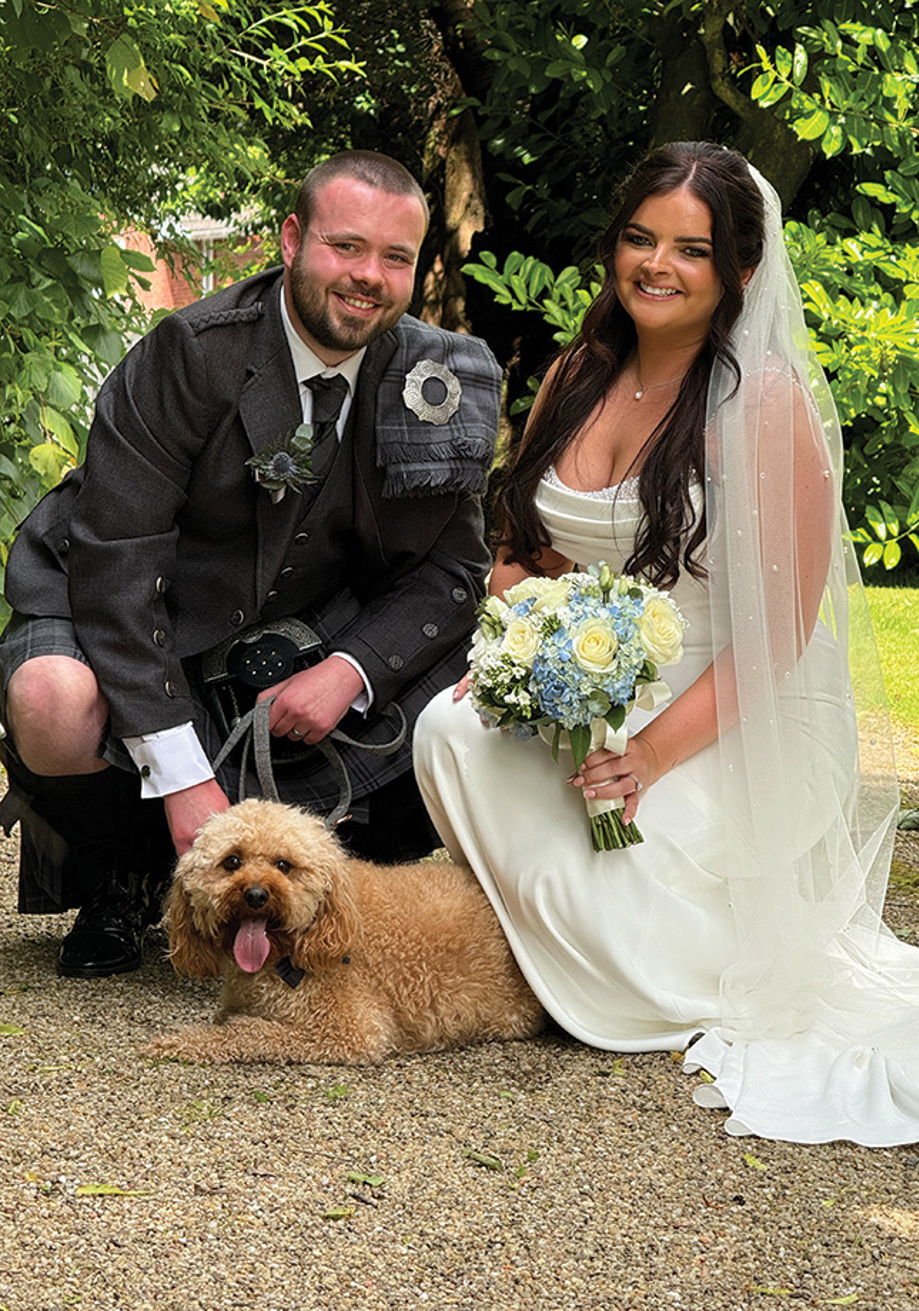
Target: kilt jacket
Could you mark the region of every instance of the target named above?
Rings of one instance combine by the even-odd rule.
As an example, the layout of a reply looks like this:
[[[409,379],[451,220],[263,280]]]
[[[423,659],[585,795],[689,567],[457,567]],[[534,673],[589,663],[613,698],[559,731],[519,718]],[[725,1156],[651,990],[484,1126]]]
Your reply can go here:
[[[489,566],[481,507],[497,426],[500,370],[484,342],[404,318],[367,348],[346,430],[353,461],[337,506],[289,492],[275,504],[245,462],[295,430],[302,418],[298,386],[280,315],[281,270],[276,267],[166,317],[133,348],[100,389],[85,462],[44,498],[22,525],[9,557],[5,593],[14,610],[27,615],[72,616],[79,642],[111,707],[110,732],[116,737],[145,734],[195,719],[188,659],[264,620],[313,610],[333,648],[355,657],[371,683],[376,708],[399,699],[411,722],[425,700],[464,670],[466,646]],[[435,421],[418,415],[403,396],[406,374],[424,360],[461,384],[458,410],[446,417],[434,398]]]

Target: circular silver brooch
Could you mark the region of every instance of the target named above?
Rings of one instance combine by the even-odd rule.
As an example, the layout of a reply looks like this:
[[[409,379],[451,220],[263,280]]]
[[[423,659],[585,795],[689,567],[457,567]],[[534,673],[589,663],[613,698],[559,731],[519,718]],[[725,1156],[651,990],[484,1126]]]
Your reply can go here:
[[[431,360],[422,360],[417,363],[407,375],[402,395],[405,404],[420,420],[437,425],[446,424],[458,410],[462,392],[460,382],[450,369],[441,363]],[[435,380],[437,391],[444,390],[443,398],[435,404],[424,397],[424,385],[431,380]]]

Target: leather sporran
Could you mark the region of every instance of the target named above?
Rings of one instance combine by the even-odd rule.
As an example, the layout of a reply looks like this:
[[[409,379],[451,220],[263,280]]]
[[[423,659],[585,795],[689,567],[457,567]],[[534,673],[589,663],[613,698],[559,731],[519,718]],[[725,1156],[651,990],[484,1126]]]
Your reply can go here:
[[[224,741],[247,712],[251,710],[260,692],[320,662],[326,655],[321,638],[308,624],[296,618],[288,617],[261,624],[225,640],[201,656],[201,674],[208,708]]]

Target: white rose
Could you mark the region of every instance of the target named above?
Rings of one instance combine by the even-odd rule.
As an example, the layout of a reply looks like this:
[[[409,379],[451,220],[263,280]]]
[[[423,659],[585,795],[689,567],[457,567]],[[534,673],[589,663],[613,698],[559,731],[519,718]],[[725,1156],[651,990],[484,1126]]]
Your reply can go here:
[[[602,673],[613,667],[619,643],[617,635],[610,625],[601,619],[590,619],[581,624],[573,635],[572,649],[575,658],[582,668],[592,673]]]
[[[532,598],[534,602],[533,609],[540,612],[547,612],[563,606],[568,599],[569,587],[566,578],[529,577],[509,588],[505,595],[509,606]]]
[[[502,643],[502,652],[510,656],[515,662],[529,667],[539,647],[539,635],[537,630],[528,618],[519,616],[512,619],[506,629]]]
[[[683,624],[680,614],[671,600],[663,596],[652,596],[647,602],[638,624],[639,634],[648,657],[656,665],[676,664],[682,658]]]

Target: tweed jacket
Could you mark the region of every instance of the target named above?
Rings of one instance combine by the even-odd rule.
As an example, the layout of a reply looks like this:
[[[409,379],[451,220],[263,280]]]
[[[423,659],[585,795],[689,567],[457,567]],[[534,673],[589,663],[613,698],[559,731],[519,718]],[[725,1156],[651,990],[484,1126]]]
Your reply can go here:
[[[280,270],[274,268],[166,317],[131,350],[100,390],[85,463],[42,500],[23,525],[8,559],[6,593],[13,610],[32,615],[72,616],[79,641],[111,706],[111,733],[118,738],[169,728],[195,718],[185,661],[265,617],[299,613],[303,599],[284,580],[300,574],[288,564],[304,534],[301,498],[291,493],[275,504],[245,462],[290,432],[301,422],[299,391],[279,312]],[[351,416],[355,457],[351,527],[334,544],[324,543],[321,584],[312,579],[313,600],[345,617],[334,625],[335,648],[355,657],[371,681],[376,704],[384,705],[464,647],[489,565],[479,496],[470,487],[483,487],[497,427],[498,368],[485,343],[424,325],[406,317],[366,350]],[[459,410],[450,424],[430,428],[441,457],[456,446],[455,468],[441,459],[434,478],[409,476],[398,495],[380,445],[380,397],[400,397],[404,371],[417,359],[445,360],[464,384]]]

